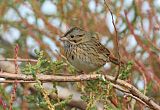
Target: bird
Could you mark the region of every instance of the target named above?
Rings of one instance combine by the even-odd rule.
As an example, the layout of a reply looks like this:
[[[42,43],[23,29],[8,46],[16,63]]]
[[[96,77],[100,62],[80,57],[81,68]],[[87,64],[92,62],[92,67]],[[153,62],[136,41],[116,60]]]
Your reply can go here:
[[[64,35],[60,37],[60,39],[63,43],[64,51],[65,56],[69,63],[75,67],[77,69],[82,72],[87,73],[93,72],[97,70],[107,63],[107,62],[111,62],[114,64],[119,65],[120,63],[118,59],[114,57],[112,53],[103,45],[100,43],[98,34],[94,32],[85,31],[84,29],[78,27],[74,27],[70,29],[64,34]],[[121,63],[123,63],[122,61]]]

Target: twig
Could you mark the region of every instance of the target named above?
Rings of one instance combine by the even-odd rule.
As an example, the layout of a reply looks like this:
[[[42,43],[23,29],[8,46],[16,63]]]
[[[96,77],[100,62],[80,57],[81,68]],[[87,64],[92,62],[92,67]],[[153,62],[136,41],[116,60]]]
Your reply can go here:
[[[150,107],[148,105],[137,97],[131,94],[127,93],[125,93],[125,96],[128,97],[128,96],[133,98],[138,101],[144,105],[147,105],[145,106]]]
[[[113,76],[105,75],[105,79],[108,81],[109,81],[114,84],[116,84],[128,90],[128,92],[139,99],[143,102],[150,108],[156,110],[160,110],[160,106],[157,104],[152,100],[148,97],[146,96],[142,93],[136,88],[132,85],[128,83],[125,81],[119,79],[118,78],[116,82],[115,83],[115,78]],[[37,80],[48,82],[75,82],[91,80],[99,79],[99,78],[103,76],[100,74],[90,74],[88,75],[84,74],[76,76],[64,76],[48,75],[38,74],[36,77],[39,79]],[[1,73],[0,72],[0,77],[3,78],[10,79],[14,79],[28,81],[33,81],[35,80],[32,75],[17,74],[13,74],[5,72]]]
[[[138,44],[146,51],[150,53],[152,53],[150,49],[149,45],[144,45],[144,44],[138,35],[135,34],[134,29],[127,16],[127,11],[125,10],[124,12],[125,14],[127,25],[131,33],[134,37]]]
[[[135,65],[142,75],[144,80],[144,92],[142,93],[146,94],[147,90],[147,81],[145,73],[148,73],[148,71],[146,71],[144,65],[139,62],[138,60],[134,59],[135,63],[134,65]]]
[[[7,107],[8,109],[6,102],[2,99],[4,98],[0,97],[0,105],[2,106],[3,110],[7,110]]]
[[[12,106],[16,96],[17,85],[18,83],[17,84],[17,80],[15,77],[15,80],[12,90],[10,103],[9,108],[9,110],[12,110]],[[15,66],[15,74],[19,73],[18,72],[18,63],[17,65],[18,52],[19,48],[18,43],[15,48],[15,58],[14,62]]]
[[[17,83],[36,83],[36,81],[27,81],[21,80],[17,80]],[[16,81],[14,80],[3,80],[5,81],[0,81],[0,83],[14,83]]]
[[[35,59],[16,59],[16,61],[21,62],[37,62],[37,60]],[[15,61],[15,59],[11,58],[2,58],[4,59],[0,59],[0,61]]]
[[[120,86],[118,85],[112,84],[113,87],[123,92],[124,92],[124,94],[133,98],[138,101],[144,105],[149,106],[147,104],[135,96],[131,94],[130,93],[129,91],[124,89]]]
[[[119,45],[118,38],[118,32],[116,28],[116,26],[114,22],[113,14],[111,10],[107,4],[106,0],[104,0],[105,4],[111,15],[112,19],[112,23],[114,27],[115,33],[116,35],[115,36],[116,50],[118,56],[118,60],[119,64],[118,67],[118,71],[115,77],[115,81],[118,79],[120,72],[121,63],[120,60]]]

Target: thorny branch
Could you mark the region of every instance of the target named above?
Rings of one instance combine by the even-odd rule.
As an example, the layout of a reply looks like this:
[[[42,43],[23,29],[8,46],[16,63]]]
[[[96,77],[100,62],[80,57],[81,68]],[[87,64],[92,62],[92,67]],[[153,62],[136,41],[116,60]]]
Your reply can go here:
[[[146,96],[142,93],[136,88],[132,85],[124,81],[119,79],[118,78],[116,82],[115,83],[115,78],[111,76],[107,75],[105,75],[105,80],[112,82],[110,83],[117,86],[114,86],[116,89],[121,90],[121,91],[126,93],[133,98],[138,101],[146,105],[150,108],[156,110],[160,110],[160,106],[153,101],[153,100]],[[43,82],[77,82],[82,81],[93,80],[97,79],[101,77],[104,77],[100,74],[92,74],[86,75],[86,74],[74,76],[63,76],[49,75],[45,75],[39,74],[35,77],[39,78],[37,79]],[[17,79],[18,80],[29,81],[33,81],[35,80],[32,75],[17,74],[13,74],[5,72],[1,72],[0,75],[1,79],[2,78],[13,80]],[[1,84],[3,82],[2,80]]]

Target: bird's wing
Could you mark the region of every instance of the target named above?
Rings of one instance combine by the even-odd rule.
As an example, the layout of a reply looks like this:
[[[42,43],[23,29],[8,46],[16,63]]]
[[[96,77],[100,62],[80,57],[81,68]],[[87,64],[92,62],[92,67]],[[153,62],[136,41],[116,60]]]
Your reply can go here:
[[[101,54],[110,55],[111,54],[109,50],[103,45],[99,42],[99,36],[101,36],[97,33],[91,33],[91,36],[95,38],[94,39],[93,38],[91,42],[95,43],[93,45],[97,46],[96,47],[96,51]]]
[[[111,54],[109,50],[103,45],[99,42],[95,42],[95,47],[96,45],[97,51],[98,53],[103,54],[110,55]]]

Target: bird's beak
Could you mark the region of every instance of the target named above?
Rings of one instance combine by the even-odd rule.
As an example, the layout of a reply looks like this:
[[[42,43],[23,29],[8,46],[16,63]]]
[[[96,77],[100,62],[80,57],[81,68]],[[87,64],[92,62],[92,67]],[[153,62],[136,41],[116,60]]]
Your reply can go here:
[[[68,39],[65,37],[63,36],[59,38],[61,39],[59,40],[63,41],[67,41]]]

